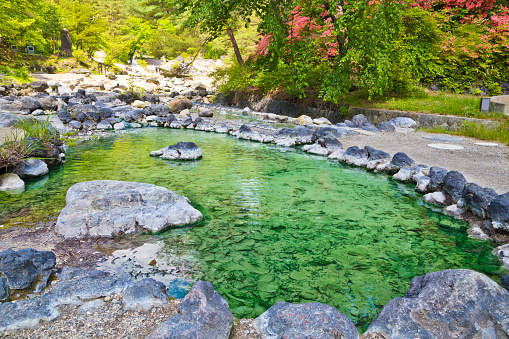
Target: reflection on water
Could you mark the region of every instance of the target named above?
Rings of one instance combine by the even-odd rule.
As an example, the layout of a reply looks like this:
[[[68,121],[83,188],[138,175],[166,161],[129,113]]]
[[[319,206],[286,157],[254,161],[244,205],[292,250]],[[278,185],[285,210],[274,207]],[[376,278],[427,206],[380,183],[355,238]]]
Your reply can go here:
[[[188,273],[187,268],[177,265],[182,262],[182,258],[173,258],[167,253],[161,252],[162,242],[156,242],[154,243],[147,243],[133,249],[115,251],[109,256],[107,260],[99,264],[97,268],[100,270],[119,275],[126,272],[137,279],[152,278],[165,284],[168,288],[168,295],[177,298],[183,298],[189,289],[190,281],[182,277]]]
[[[0,193],[0,224],[23,223],[52,215],[64,207],[66,190],[76,182],[104,179],[144,182],[166,187],[188,198],[205,216],[203,223],[191,228],[174,229],[151,236],[147,244],[132,250],[115,252],[101,267],[108,270],[125,270],[139,276],[152,276],[174,286],[176,295],[186,288],[185,282],[198,279],[209,280],[226,299],[236,317],[255,317],[279,300],[297,303],[315,301],[335,306],[360,326],[365,326],[389,300],[405,293],[413,277],[434,271],[455,268],[469,268],[488,274],[496,279],[502,274],[498,259],[491,254],[492,244],[467,238],[466,224],[422,207],[419,195],[410,188],[387,177],[340,165],[323,157],[311,156],[297,150],[238,140],[230,136],[189,130],[145,129],[96,142],[79,145],[70,152],[66,164],[51,172],[45,185],[16,196]],[[165,147],[180,141],[193,141],[202,149],[203,159],[189,163],[166,161],[148,156],[151,151]]]

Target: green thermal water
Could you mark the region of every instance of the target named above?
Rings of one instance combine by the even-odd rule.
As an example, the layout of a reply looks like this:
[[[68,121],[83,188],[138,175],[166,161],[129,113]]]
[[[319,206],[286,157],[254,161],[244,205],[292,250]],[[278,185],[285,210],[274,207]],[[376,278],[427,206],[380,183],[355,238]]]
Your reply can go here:
[[[71,185],[83,181],[105,179],[143,182],[163,186],[189,198],[205,217],[204,221],[184,232],[171,231],[153,236],[164,241],[164,251],[191,259],[200,270],[193,278],[211,281],[220,294],[224,295],[236,317],[255,317],[279,300],[297,303],[316,301],[335,306],[360,326],[365,326],[391,298],[404,295],[413,277],[434,271],[456,268],[467,268],[486,273],[495,278],[501,273],[499,261],[490,254],[491,244],[467,238],[466,224],[421,206],[420,198],[408,187],[395,182],[386,176],[344,166],[326,159],[271,145],[240,141],[230,136],[189,130],[145,129],[94,142],[87,142],[72,148],[64,165],[53,171],[47,179],[29,184],[26,192],[20,195],[0,194],[0,224],[27,223],[49,216],[53,218],[64,205],[65,193]],[[149,157],[148,153],[179,141],[193,141],[202,149],[204,156],[202,160],[185,163]]]

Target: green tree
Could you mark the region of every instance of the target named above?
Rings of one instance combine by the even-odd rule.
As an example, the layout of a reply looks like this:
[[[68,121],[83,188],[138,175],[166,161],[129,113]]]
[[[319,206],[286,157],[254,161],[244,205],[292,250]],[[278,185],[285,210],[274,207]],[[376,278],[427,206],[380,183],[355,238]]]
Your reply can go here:
[[[75,46],[85,51],[90,55],[105,45],[105,34],[108,24],[104,17],[102,17],[100,11],[97,6],[92,2],[76,0],[63,0],[60,4],[61,6],[63,22],[63,26],[69,30],[71,34],[71,38]]]

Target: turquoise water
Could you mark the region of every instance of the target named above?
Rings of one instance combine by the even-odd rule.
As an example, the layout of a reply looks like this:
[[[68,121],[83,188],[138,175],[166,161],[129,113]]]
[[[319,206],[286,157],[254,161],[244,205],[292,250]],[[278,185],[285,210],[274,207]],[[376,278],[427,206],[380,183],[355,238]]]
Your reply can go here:
[[[67,162],[41,181],[30,183],[23,195],[11,195],[0,192],[0,224],[28,224],[44,218],[54,218],[64,206],[66,190],[75,183],[89,180],[106,179],[143,182],[163,186],[189,198],[206,218],[199,224],[180,232],[168,231],[153,236],[154,240],[162,241],[164,253],[183,257],[195,267],[192,278],[209,280],[228,301],[236,317],[255,317],[279,300],[297,303],[315,301],[333,305],[362,327],[371,321],[386,302],[405,293],[413,277],[434,271],[452,268],[468,268],[489,274],[495,278],[501,274],[499,261],[490,254],[491,244],[467,238],[467,224],[424,208],[412,190],[388,177],[341,165],[321,157],[308,155],[297,150],[239,140],[226,135],[187,130],[152,129],[140,130],[97,141],[80,144],[69,151]],[[168,161],[150,157],[148,153],[179,141],[193,141],[203,150],[203,160],[188,162]]]

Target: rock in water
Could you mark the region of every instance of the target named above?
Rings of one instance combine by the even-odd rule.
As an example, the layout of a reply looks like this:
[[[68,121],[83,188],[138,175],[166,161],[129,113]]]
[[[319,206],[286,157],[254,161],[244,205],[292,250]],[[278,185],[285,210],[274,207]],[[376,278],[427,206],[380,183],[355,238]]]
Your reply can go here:
[[[387,338],[396,339],[419,338],[423,339],[440,338],[507,338],[509,334],[509,292],[483,274],[464,269],[434,272],[414,278],[405,296],[396,298],[387,303],[369,327],[365,335],[369,338]]]
[[[0,175],[0,191],[5,191],[20,192],[24,190],[25,186],[24,181],[20,179],[20,177],[16,174],[10,173],[7,173]]]
[[[457,202],[462,196],[463,191],[465,186],[467,182],[464,176],[460,172],[456,171],[449,171],[445,177],[443,183],[443,190],[451,196],[454,202]]]
[[[23,161],[23,162],[15,172],[18,176],[24,179],[33,178],[48,174],[49,170],[47,164],[43,161],[39,159],[28,159]]]
[[[56,231],[66,238],[78,238],[88,236],[110,236],[118,234],[146,231],[156,232],[168,227],[192,223],[202,218],[202,214],[191,206],[188,199],[177,194],[163,187],[142,183],[105,180],[98,180],[75,184],[68,191],[66,197],[66,207],[61,211],[56,224]]]
[[[168,147],[150,153],[151,156],[160,156],[164,159],[191,160],[197,159],[202,157],[202,152],[195,143],[191,142],[178,142],[177,144],[168,146]]]
[[[311,338],[318,339],[333,338],[356,339],[360,337],[355,326],[350,319],[331,306],[315,302],[302,304],[293,304],[280,301],[271,307],[254,321],[254,325],[262,335],[262,338],[287,338],[298,339]]]
[[[182,301],[176,313],[165,322],[159,325],[147,338],[148,339],[176,338],[187,339],[196,338],[227,339],[230,334],[231,328],[233,324],[233,316],[230,312],[228,302],[215,290],[210,282],[204,281],[197,281],[193,286],[190,291]]]

